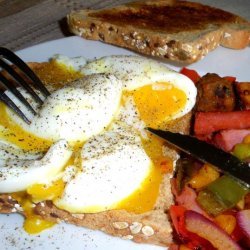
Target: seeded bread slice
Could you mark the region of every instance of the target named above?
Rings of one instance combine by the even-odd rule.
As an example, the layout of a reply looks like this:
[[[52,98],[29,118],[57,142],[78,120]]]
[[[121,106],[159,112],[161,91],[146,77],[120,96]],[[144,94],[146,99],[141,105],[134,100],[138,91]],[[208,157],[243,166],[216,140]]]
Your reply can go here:
[[[154,210],[145,213],[139,214],[132,213],[125,210],[113,210],[90,214],[91,213],[83,214],[70,214],[69,212],[59,209],[50,202],[41,203],[36,206],[36,212],[45,219],[56,222],[60,222],[62,221],[96,230],[99,230],[111,235],[134,241],[138,243],[146,243],[166,246],[172,243],[172,229],[167,211],[169,207],[173,202],[170,186],[170,176],[166,175],[160,189],[160,194],[158,198],[157,205]]]
[[[145,243],[166,246],[170,245],[172,242],[172,228],[168,212],[169,208],[174,202],[170,183],[172,173],[166,173],[160,185],[159,194],[153,209],[150,211],[140,214],[133,213],[123,210],[113,210],[90,214],[72,214],[64,210],[59,209],[50,201],[44,201],[40,203],[34,204],[34,211],[44,219],[58,223],[63,222],[85,227],[96,230],[102,231],[108,234],[126,239],[132,240],[139,243]],[[12,194],[0,194],[0,213],[19,213],[25,216],[25,212],[20,204],[12,196]],[[191,114],[191,112],[183,117],[175,120],[166,125],[166,129],[176,132],[189,133]],[[177,151],[170,146],[166,146],[165,154],[174,161],[178,159],[179,156]],[[43,67],[46,67],[46,63],[30,63],[31,68],[42,78],[39,74],[39,70],[43,72]],[[50,76],[53,80],[53,75]]]
[[[164,177],[160,185],[159,194],[153,209],[150,211],[140,214],[129,212],[125,210],[111,210],[98,213],[72,214],[64,210],[59,209],[50,201],[45,201],[34,205],[34,211],[44,219],[58,223],[63,222],[85,227],[96,230],[99,230],[111,235],[134,241],[138,243],[146,243],[164,246],[168,246],[173,243],[172,234],[172,228],[168,212],[169,208],[174,202],[170,184],[172,173],[167,173]],[[19,213],[25,216],[25,212],[15,199],[9,194],[0,194],[0,213]],[[174,132],[179,132],[188,133],[191,115],[190,113],[169,124],[167,128],[168,129]],[[166,150],[167,155],[173,160],[178,160],[178,152],[170,146]]]
[[[69,29],[75,34],[83,37],[87,39],[97,40],[123,47],[128,48],[137,52],[144,54],[186,63],[191,63],[201,59],[210,51],[220,45],[234,49],[242,49],[249,45],[250,41],[250,23],[242,18],[228,12],[212,7],[196,3],[183,1],[165,0],[153,0],[149,1],[141,1],[118,6],[117,7],[98,10],[81,10],[71,12],[68,16],[68,21]]]

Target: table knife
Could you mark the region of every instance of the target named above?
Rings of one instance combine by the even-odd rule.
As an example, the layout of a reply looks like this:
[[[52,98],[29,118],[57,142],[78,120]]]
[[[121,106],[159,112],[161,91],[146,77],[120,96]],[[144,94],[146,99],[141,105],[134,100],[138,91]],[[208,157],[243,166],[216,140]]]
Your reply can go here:
[[[243,184],[249,188],[250,188],[250,164],[242,161],[237,158],[231,154],[224,151],[212,145],[198,139],[192,136],[182,134],[178,133],[175,133],[168,131],[159,130],[151,128],[147,128],[147,130],[156,135],[164,139],[171,144],[190,155],[191,155],[200,160],[211,164],[216,167],[224,173],[229,175],[235,178]]]

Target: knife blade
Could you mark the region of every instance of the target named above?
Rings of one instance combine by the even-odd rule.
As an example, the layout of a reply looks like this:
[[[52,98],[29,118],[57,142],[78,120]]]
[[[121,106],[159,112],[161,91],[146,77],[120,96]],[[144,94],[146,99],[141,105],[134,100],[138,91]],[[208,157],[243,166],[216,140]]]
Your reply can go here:
[[[231,154],[224,151],[212,145],[198,139],[192,136],[175,133],[168,131],[159,130],[151,128],[147,128],[147,130],[156,135],[164,139],[181,150],[194,157],[204,162],[212,164],[224,173],[229,175],[235,178],[243,184],[249,188],[250,188],[250,164],[239,160],[239,159]]]

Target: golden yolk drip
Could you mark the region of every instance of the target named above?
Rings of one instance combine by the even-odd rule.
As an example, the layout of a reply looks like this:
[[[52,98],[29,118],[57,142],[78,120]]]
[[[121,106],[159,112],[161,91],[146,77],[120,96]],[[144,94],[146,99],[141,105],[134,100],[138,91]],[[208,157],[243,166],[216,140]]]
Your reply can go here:
[[[141,185],[141,187],[132,194],[122,201],[118,203],[115,207],[115,209],[124,209],[130,212],[139,213],[143,213],[149,211],[153,209],[157,199],[159,192],[160,184],[162,181],[163,175],[168,172],[171,172],[173,168],[172,160],[164,156],[162,150],[163,144],[163,140],[153,135],[148,134],[150,140],[144,140],[143,143],[144,149],[151,159],[153,163],[148,178],[145,179]]]
[[[26,192],[29,196],[30,199],[34,202],[38,202],[46,200],[53,200],[61,196],[64,190],[65,186],[65,182],[60,178],[60,179],[55,180],[51,183],[47,184],[40,183],[34,184],[27,188]],[[73,165],[76,157],[72,156],[65,165],[66,166]]]
[[[28,150],[32,152],[42,152],[47,151],[53,142],[36,136],[22,129],[21,127],[11,120],[6,111],[6,106],[0,102],[0,115],[1,113],[0,125],[4,129],[0,129],[0,139],[2,139],[12,143],[24,150]],[[67,83],[82,77],[82,74],[62,64],[57,63],[55,60],[50,60],[52,61],[33,65],[33,69],[34,71],[42,81],[46,84],[51,85],[55,88],[61,87]]]
[[[35,184],[31,186],[26,190],[29,195],[31,196],[32,200],[33,201],[37,202],[45,200],[52,200],[59,197],[62,193],[64,189],[65,185],[65,184],[62,179],[60,179],[56,181],[49,185],[43,184]]]
[[[36,215],[32,215],[28,217],[27,217],[25,221],[23,226],[25,231],[30,234],[36,234],[41,232],[45,230],[46,229],[53,227],[56,223],[45,220],[40,217],[41,216]]]
[[[162,175],[159,168],[152,166],[149,175],[149,177],[145,179],[141,185],[141,187],[132,194],[120,202],[115,206],[115,209],[124,209],[129,212],[139,213],[143,213],[152,210],[155,204],[159,191],[159,186],[162,179]]]
[[[55,225],[56,223],[45,220],[40,216],[34,213],[34,202],[38,202],[46,200],[52,200],[59,197],[62,193],[64,189],[65,185],[62,179],[58,179],[49,185],[43,184],[35,184],[31,186],[24,192],[12,193],[12,197],[19,202],[23,209],[25,214],[25,219],[23,227],[27,233],[31,234],[35,234],[40,232]]]
[[[65,187],[65,183],[62,179],[58,179],[49,184],[50,185],[44,184],[35,184],[27,188],[26,192],[20,192],[11,194],[12,197],[17,200],[22,207],[25,213],[25,219],[23,227],[24,227],[25,231],[31,234],[35,234],[40,232],[55,225],[55,223],[42,219],[42,217],[34,213],[34,201],[35,203],[47,200],[53,200],[61,196],[63,192]],[[73,157],[69,159],[66,165],[71,165],[74,161]]]
[[[4,140],[12,143],[25,150],[28,150],[34,152],[41,152],[45,151],[51,146],[52,142],[52,141],[41,138],[38,137],[28,132],[23,129],[18,125],[12,121],[8,115],[6,110],[6,106],[2,103],[0,103],[0,115],[1,113],[0,126],[3,126],[0,130],[0,138]]]
[[[26,232],[30,234],[35,234],[40,232],[55,225],[56,223],[45,220],[40,216],[34,213],[34,202],[38,202],[46,200],[52,200],[59,197],[62,193],[64,189],[65,185],[62,179],[58,179],[49,185],[41,184],[35,184],[30,187],[24,192],[13,193],[12,196],[20,204],[24,211],[25,215],[25,220],[23,226]]]
[[[140,115],[140,118],[147,124],[145,125],[150,127],[157,128],[161,123],[172,119],[171,117],[181,111],[185,105],[187,100],[186,94],[181,90],[167,83],[157,83],[150,85],[146,85],[131,92],[135,103]]]
[[[76,71],[72,68],[70,68],[63,64],[59,63],[58,63],[54,60],[49,61],[51,62],[46,62],[41,64],[36,67],[34,67],[34,71],[42,81],[46,84],[54,86],[55,88],[59,88],[72,81],[78,79],[82,77],[81,73]]]
[[[22,207],[24,211],[25,216],[25,220],[23,226],[24,230],[30,234],[36,234],[48,228],[50,228],[55,225],[55,224],[56,223],[45,220],[40,216],[34,213],[34,204],[32,201],[30,196],[25,192],[21,192],[17,193],[14,193],[11,195],[14,199],[18,201],[18,202]]]
[[[147,85],[133,91],[124,93],[125,97],[132,96],[139,113],[140,119],[146,123],[146,126],[155,127],[164,129],[163,126],[164,122],[171,120],[171,117],[181,110],[185,106],[187,99],[185,93],[181,90],[176,88],[169,84],[163,83],[159,83],[152,85]],[[128,197],[114,207],[117,209],[124,209],[131,212],[140,213],[149,211],[153,209],[159,193],[160,184],[164,175],[164,174],[172,172],[173,168],[173,161],[169,158],[163,155],[163,151],[164,141],[156,136],[148,133],[148,140],[143,140],[143,145],[144,149],[152,161],[153,163],[149,176],[141,185],[141,187]]]
[[[163,155],[164,140],[152,134],[149,133],[147,134],[149,139],[143,141],[143,145],[144,149],[152,161],[155,166],[160,169],[161,173],[169,173],[173,171],[173,161],[168,157]]]
[[[23,209],[26,217],[23,226],[26,232],[31,234],[35,234],[53,226],[55,223],[42,219],[42,217],[34,213],[34,202],[46,200],[53,200],[62,194],[62,193],[66,184],[60,179],[49,185],[39,184],[35,184],[30,187],[24,192],[13,193],[11,196],[16,199]],[[25,150],[28,150],[32,152],[36,152],[47,151],[53,142],[36,136],[29,133],[24,130],[10,119],[6,111],[6,106],[0,102],[0,112],[1,116],[0,123],[0,138],[10,142]],[[35,65],[33,69],[35,72],[43,82],[53,86],[55,88],[61,87],[67,83],[82,77],[82,74],[66,67],[65,65],[56,63],[53,59],[52,61]],[[72,159],[66,164],[69,165],[74,160]],[[76,149],[81,145],[78,143],[75,147]]]
[[[165,83],[158,83],[153,90],[151,85],[144,86],[134,91],[125,93],[125,95],[132,95],[136,105],[140,114],[140,118],[145,122],[147,126],[157,127],[163,122],[171,118],[171,115],[175,114],[183,108],[186,102],[186,96],[184,92]],[[139,189],[114,207],[117,209],[125,209],[130,212],[141,213],[152,210],[156,202],[159,192],[160,184],[165,173],[172,171],[172,161],[163,155],[162,151],[163,141],[157,137],[148,134],[149,140],[143,140],[143,145],[146,152],[152,160],[153,164],[148,178],[146,178]],[[27,192],[14,194],[12,195],[19,203],[23,207],[26,217],[24,224],[24,229],[31,234],[38,233],[47,228],[52,227],[54,223],[44,220],[38,215],[34,214],[34,202],[45,200],[53,200],[60,196],[65,188],[65,183],[60,179],[48,186],[43,184],[35,184],[28,188]],[[7,115],[4,105],[0,103],[0,108],[1,118],[0,123],[5,129],[0,134],[0,138],[3,138],[17,145],[21,148],[27,150],[34,150],[34,144],[36,151],[44,151],[48,149],[52,142],[32,135],[24,131],[10,120]],[[56,89],[75,79],[82,77],[80,73],[74,71],[61,64],[57,64],[54,60],[48,63],[42,63],[40,66],[33,69],[43,82],[52,84]],[[77,144],[75,149],[81,146]],[[71,159],[72,164],[75,159]]]

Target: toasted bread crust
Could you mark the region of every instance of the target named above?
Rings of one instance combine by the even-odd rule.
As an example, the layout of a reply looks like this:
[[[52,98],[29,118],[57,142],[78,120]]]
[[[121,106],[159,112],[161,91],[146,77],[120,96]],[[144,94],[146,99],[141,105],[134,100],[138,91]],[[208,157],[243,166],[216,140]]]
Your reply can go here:
[[[172,243],[172,231],[170,223],[168,219],[168,215],[162,210],[157,210],[151,211],[147,213],[141,214],[137,214],[129,213],[124,210],[115,210],[103,212],[95,214],[71,214],[66,211],[57,209],[52,203],[47,202],[42,205],[38,204],[36,208],[37,213],[43,216],[43,218],[51,221],[58,222],[64,221],[69,223],[90,228],[96,230],[100,230],[111,235],[120,237],[124,239],[129,239],[134,241],[138,243],[147,243],[159,245],[168,245]]]
[[[229,27],[227,28],[225,28],[220,44],[225,47],[236,49],[243,49],[250,44],[250,31],[237,29],[238,28]]]
[[[51,201],[47,201],[36,204],[34,204],[34,211],[44,219],[58,223],[63,222],[85,227],[96,230],[100,230],[111,235],[120,237],[124,239],[129,239],[139,243],[146,243],[167,246],[172,243],[172,227],[169,218],[168,211],[170,206],[174,203],[170,185],[171,173],[167,173],[163,178],[159,190],[159,194],[153,209],[150,211],[140,214],[124,211],[126,210],[115,210],[105,211],[100,213],[72,214],[64,210],[57,208]],[[17,201],[9,194],[0,194],[0,213],[19,213],[25,216],[25,212]],[[190,112],[184,116],[166,124],[166,128],[174,132],[178,132],[189,133],[191,114]],[[166,145],[166,155],[174,161],[178,159],[179,156],[177,151],[169,145]],[[35,63],[29,63],[29,65],[35,72],[43,67],[44,63]]]
[[[85,227],[96,230],[100,230],[108,234],[126,239],[132,240],[138,243],[146,243],[166,246],[172,243],[172,229],[167,212],[171,204],[173,204],[173,199],[170,187],[170,175],[166,175],[161,185],[159,196],[154,210],[141,214],[130,213],[124,210],[112,210],[99,213],[89,214],[91,213],[79,214],[72,214],[64,210],[59,209],[50,201],[42,202],[35,205],[34,211],[44,219],[57,223],[65,222],[67,223]],[[22,208],[15,199],[12,198],[11,194],[0,194],[0,213],[19,213],[25,216],[25,213]]]
[[[123,5],[109,9],[97,10],[82,10],[74,12],[68,15],[68,22],[70,30],[75,34],[88,39],[98,40],[130,49],[140,53],[181,62],[190,63],[198,60],[202,58],[210,51],[221,45],[231,48],[237,49],[241,49],[247,46],[250,41],[250,23],[242,18],[225,11],[196,3],[181,1],[176,1],[163,0],[159,1],[147,1],[143,4],[142,2]]]
[[[126,239],[132,240],[138,243],[145,243],[166,246],[170,245],[173,241],[172,236],[172,227],[169,218],[168,210],[171,205],[174,204],[170,183],[171,179],[171,174],[166,174],[160,186],[159,194],[153,210],[140,214],[131,213],[124,210],[115,210],[105,211],[100,213],[72,214],[64,210],[58,209],[51,201],[47,201],[36,204],[34,208],[35,212],[44,219],[54,222],[59,223],[63,222],[85,227],[96,230],[100,230],[108,234]],[[0,213],[19,213],[25,216],[25,213],[20,205],[10,194],[0,194]],[[167,125],[167,129],[180,132],[189,133],[189,128],[191,113],[190,113]],[[178,153],[169,145],[167,149],[167,154],[171,159],[176,160],[178,157]]]
[[[15,206],[15,205],[19,203],[18,202],[12,198],[12,196],[8,194],[0,194],[0,213],[7,213],[5,214],[20,212],[22,211],[16,209]]]

